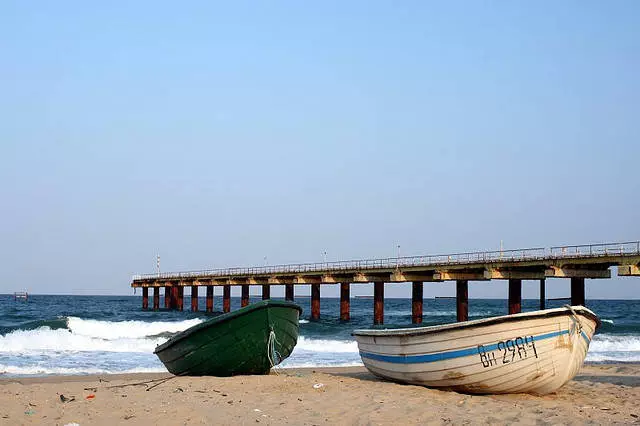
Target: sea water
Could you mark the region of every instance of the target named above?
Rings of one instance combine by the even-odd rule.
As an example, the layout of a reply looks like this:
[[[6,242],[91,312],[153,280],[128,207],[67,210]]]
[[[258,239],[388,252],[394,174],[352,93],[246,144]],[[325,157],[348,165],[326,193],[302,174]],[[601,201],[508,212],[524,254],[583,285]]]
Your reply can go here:
[[[167,372],[153,352],[154,348],[165,341],[172,335],[210,318],[205,312],[142,311],[140,296],[64,296],[30,295],[28,300],[14,300],[13,295],[0,295],[0,376],[37,376],[55,374],[90,374],[152,372]],[[299,297],[295,300],[303,309],[298,343],[290,357],[282,363],[282,367],[362,366],[355,341],[350,333],[355,329],[373,327],[373,300],[368,298],[355,298],[351,300],[351,320],[345,323],[339,320],[339,298],[321,298],[321,317],[319,321],[310,321],[310,297]],[[640,362],[640,300],[587,300],[587,306],[599,315],[603,324],[591,343],[587,357],[588,362]],[[423,326],[455,322],[455,299],[425,299],[423,307]],[[384,303],[384,327],[411,326],[411,299],[388,299]],[[507,301],[494,299],[470,299],[469,304],[470,319],[504,315],[507,310]],[[539,301],[535,300],[523,300],[523,311],[537,310]],[[567,301],[548,301],[548,308],[561,306]],[[240,309],[240,298],[232,298],[232,310]],[[221,309],[221,298],[216,296],[214,310]],[[205,307],[205,298],[199,298],[199,307]],[[251,297],[252,303],[261,299]],[[186,309],[190,299],[185,297]]]

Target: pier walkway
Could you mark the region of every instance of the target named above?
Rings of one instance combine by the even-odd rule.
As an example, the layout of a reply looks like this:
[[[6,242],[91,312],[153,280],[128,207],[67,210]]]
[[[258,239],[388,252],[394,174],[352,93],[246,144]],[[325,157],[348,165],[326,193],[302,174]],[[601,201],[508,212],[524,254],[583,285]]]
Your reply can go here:
[[[249,286],[262,285],[262,299],[269,299],[271,286],[284,284],[286,300],[294,300],[294,285],[311,285],[311,320],[320,318],[320,285],[340,285],[341,310],[340,320],[349,321],[350,284],[355,283],[374,283],[374,324],[382,324],[384,317],[384,283],[412,282],[412,322],[418,324],[422,321],[423,286],[425,282],[456,281],[457,319],[462,322],[468,319],[468,281],[484,281],[502,279],[509,281],[508,314],[520,313],[522,280],[540,280],[540,308],[544,310],[546,278],[563,278],[571,280],[571,305],[585,305],[585,279],[606,279],[611,277],[611,267],[617,266],[617,276],[640,276],[640,241],[619,243],[565,246],[419,256],[251,267],[227,268],[197,271],[135,275],[130,286],[143,289],[143,309],[149,309],[148,289],[153,288],[153,310],[159,310],[160,289],[164,288],[165,308],[183,310],[184,287],[191,287],[191,310],[198,311],[198,287],[206,287],[206,312],[213,311],[213,287],[223,286],[223,312],[230,312],[231,286],[241,286],[242,306],[249,304]]]

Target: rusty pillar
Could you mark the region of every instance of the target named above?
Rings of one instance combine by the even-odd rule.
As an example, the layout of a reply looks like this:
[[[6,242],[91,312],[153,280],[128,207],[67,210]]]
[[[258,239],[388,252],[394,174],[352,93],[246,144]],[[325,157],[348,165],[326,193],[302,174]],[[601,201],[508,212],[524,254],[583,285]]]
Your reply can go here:
[[[193,312],[197,312],[198,310],[198,286],[192,284],[191,289],[191,311]]]
[[[457,321],[459,322],[468,321],[468,280],[456,280],[456,302]]]
[[[175,310],[177,309],[178,303],[178,290],[179,290],[177,286],[173,286],[171,287],[170,298],[170,309]]]
[[[585,306],[585,278],[571,278],[571,305],[575,306],[580,305]]]
[[[262,286],[262,300],[269,300],[270,298],[270,285],[266,284],[265,284],[263,285]]]
[[[153,310],[155,311],[159,310],[160,294],[160,287],[154,287],[153,302]]]
[[[384,282],[374,282],[374,324],[384,324]]]
[[[211,284],[206,287],[206,312],[210,313],[213,312],[213,302],[214,288]]]
[[[340,284],[340,321],[350,321],[350,283],[344,282]]]
[[[242,285],[241,288],[241,307],[244,307],[249,305],[249,285]]]
[[[508,311],[509,315],[519,313],[521,312],[521,301],[522,279],[509,279],[508,300]]]
[[[421,324],[423,319],[423,282],[412,282],[412,324]]]
[[[539,307],[540,311],[545,309],[546,297],[545,293],[546,291],[545,279],[543,278],[544,279],[540,279],[540,303]]]
[[[311,320],[318,320],[320,317],[320,284],[311,284]]]
[[[180,285],[178,288],[177,307],[178,311],[183,311],[184,301],[184,286]]]
[[[285,300],[294,302],[294,285],[292,284],[286,284],[285,287]]]
[[[165,309],[170,309],[171,305],[171,287],[167,286],[166,286],[164,288],[164,305]]]
[[[231,306],[231,289],[230,285],[225,285],[223,288],[223,312],[226,313],[230,312]]]
[[[149,302],[148,292],[149,288],[147,287],[143,287],[142,290],[142,309],[144,310],[148,310],[148,300]]]

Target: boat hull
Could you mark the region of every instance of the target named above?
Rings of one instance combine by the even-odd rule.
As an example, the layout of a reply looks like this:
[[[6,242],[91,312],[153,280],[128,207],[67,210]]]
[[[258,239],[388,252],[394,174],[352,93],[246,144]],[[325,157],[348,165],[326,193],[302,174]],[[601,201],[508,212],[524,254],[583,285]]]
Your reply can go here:
[[[293,303],[269,300],[256,303],[234,312],[222,315],[190,328],[180,333],[156,348],[155,352],[168,370],[175,375],[208,376],[229,376],[243,374],[267,374],[272,367],[278,364],[290,355],[297,342],[301,308]]]
[[[552,309],[431,327],[389,330],[358,330],[353,333],[357,341],[364,365],[375,375],[390,380],[439,388],[446,388],[468,393],[527,393],[544,394],[552,392],[574,377],[584,362],[590,342],[599,323],[597,316],[586,308],[578,306],[567,308]]]

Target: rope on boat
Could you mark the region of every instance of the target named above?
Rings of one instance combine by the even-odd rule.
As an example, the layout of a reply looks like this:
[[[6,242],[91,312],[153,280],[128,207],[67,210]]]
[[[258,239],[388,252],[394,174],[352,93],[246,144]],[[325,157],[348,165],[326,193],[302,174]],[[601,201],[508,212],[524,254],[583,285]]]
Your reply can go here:
[[[267,356],[270,364],[270,368],[275,368],[281,361],[281,355],[277,352],[276,347],[276,343],[279,343],[276,337],[275,332],[271,328],[267,342]],[[276,372],[278,372],[274,370]]]
[[[564,305],[564,307],[568,309],[571,313],[571,318],[573,322],[573,326],[570,331],[571,336],[572,335],[577,331],[577,334],[580,335],[582,331],[582,325],[577,314],[573,308],[569,305]]]

